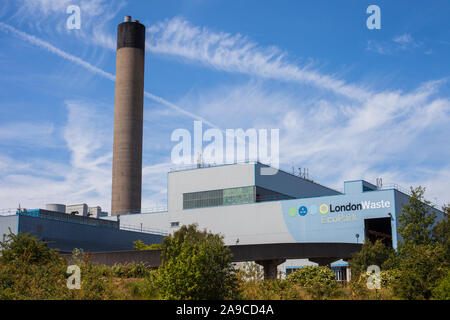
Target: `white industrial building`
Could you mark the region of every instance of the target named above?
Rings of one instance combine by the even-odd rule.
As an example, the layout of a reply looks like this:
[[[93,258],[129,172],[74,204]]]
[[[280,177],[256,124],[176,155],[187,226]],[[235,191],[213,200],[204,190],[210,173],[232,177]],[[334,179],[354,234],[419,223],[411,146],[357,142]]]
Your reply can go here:
[[[401,212],[401,204],[408,200],[407,195],[395,189],[382,189],[363,180],[345,182],[343,193],[324,186],[302,177],[279,170],[274,174],[265,174],[260,170],[268,167],[259,163],[248,162],[236,164],[190,168],[182,170],[174,170],[168,173],[168,209],[160,212],[122,214],[118,216],[121,224],[166,230],[171,234],[181,226],[196,223],[202,229],[222,234],[226,245],[310,243],[361,243],[366,238],[382,236],[393,247],[397,247],[396,216]],[[278,266],[279,271],[287,273],[298,267],[317,264],[307,259],[287,260]],[[330,265],[342,281],[348,278],[347,263],[339,259]],[[104,218],[115,220],[116,216]]]

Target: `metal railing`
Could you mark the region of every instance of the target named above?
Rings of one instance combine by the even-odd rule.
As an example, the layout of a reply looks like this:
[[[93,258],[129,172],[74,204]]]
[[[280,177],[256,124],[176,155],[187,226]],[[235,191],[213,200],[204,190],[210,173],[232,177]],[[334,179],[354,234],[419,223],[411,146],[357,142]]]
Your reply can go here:
[[[154,234],[165,236],[169,235],[168,234],[167,230],[153,228],[149,228],[141,226],[136,225],[120,224],[120,229],[123,230],[133,231],[145,233]]]
[[[162,205],[160,206],[153,207],[147,208],[142,208],[139,210],[135,209],[131,209],[118,211],[115,212],[115,215],[119,215],[136,214],[155,213],[165,212],[168,210],[168,206],[166,205]]]
[[[70,214],[50,211],[42,209],[30,209],[28,210],[24,209],[16,212],[20,215],[35,217],[52,220],[74,223],[96,226],[104,227],[108,227],[112,228],[119,229],[119,222],[109,220],[92,218],[83,216],[72,215]]]
[[[411,195],[411,191],[410,190],[403,187],[399,185],[394,183],[389,183],[391,184],[383,184],[379,190],[394,189],[395,189],[407,195]]]
[[[241,161],[236,161],[228,163],[222,163],[216,164],[218,163],[199,163],[188,165],[174,167],[170,168],[170,172],[174,172],[181,171],[196,169],[201,168],[218,167],[223,166],[238,164],[255,164],[259,163],[256,161],[248,160],[245,160]]]
[[[15,208],[3,208],[5,209],[0,209],[0,216],[16,215],[15,214],[17,213],[17,209]]]
[[[394,189],[407,195],[410,196],[412,195],[411,190],[403,187],[395,183],[392,183],[388,184],[384,184],[379,188],[377,189],[379,190]],[[439,208],[439,206],[437,203],[428,200],[430,202],[430,206],[432,206],[435,208]],[[424,199],[426,200],[428,199]]]

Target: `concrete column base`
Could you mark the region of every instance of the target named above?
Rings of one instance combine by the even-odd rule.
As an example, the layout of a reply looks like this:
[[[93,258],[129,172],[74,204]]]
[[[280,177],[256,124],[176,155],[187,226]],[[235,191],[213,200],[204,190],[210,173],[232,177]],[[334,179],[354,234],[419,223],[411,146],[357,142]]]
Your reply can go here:
[[[282,263],[283,263],[287,260],[285,259],[275,259],[271,260],[264,260],[256,261],[254,262],[260,265],[264,268],[264,280],[273,280],[277,278],[277,266]]]

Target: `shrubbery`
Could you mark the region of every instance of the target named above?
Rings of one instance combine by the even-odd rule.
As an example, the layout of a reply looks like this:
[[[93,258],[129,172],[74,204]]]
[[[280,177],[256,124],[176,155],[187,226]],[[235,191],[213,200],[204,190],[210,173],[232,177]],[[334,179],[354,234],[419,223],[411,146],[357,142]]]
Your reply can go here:
[[[336,297],[339,293],[339,286],[336,280],[335,274],[331,270],[330,268],[323,266],[316,267],[312,266],[307,266],[298,269],[292,273],[287,276],[286,281],[296,285],[298,285],[306,289],[307,292],[311,295],[313,299],[328,299]]]
[[[105,276],[99,269],[88,262],[80,260],[81,278],[81,290],[70,290],[66,287],[68,274],[66,274],[67,264],[65,260],[61,258],[56,250],[47,247],[46,244],[27,234],[20,233],[16,235],[10,233],[0,244],[2,255],[0,259],[0,299],[25,299],[29,300],[40,299],[112,299],[120,297],[115,293],[111,277]]]
[[[223,238],[218,235],[198,230],[196,225],[183,226],[172,235],[170,235],[163,240],[162,252],[162,264],[158,270],[157,282],[162,299],[217,299],[234,298],[238,295],[237,286],[237,279],[234,268],[231,262],[232,256],[228,248],[224,247]]]
[[[433,296],[433,298],[441,300],[450,300],[450,270],[447,270],[447,272],[446,276],[441,279],[433,290],[432,292]]]
[[[335,279],[334,273],[327,267],[303,267],[290,274],[286,279],[264,280],[261,266],[254,263],[244,263],[238,271],[231,262],[231,253],[224,245],[221,236],[198,230],[196,225],[185,226],[164,240],[163,245],[147,245],[140,241],[135,242],[135,250],[161,249],[163,263],[159,269],[151,269],[142,263],[108,266],[91,264],[88,255],[79,250],[74,250],[71,263],[79,266],[81,270],[81,290],[71,290],[67,288],[67,261],[60,256],[56,250],[48,248],[46,244],[27,234],[9,234],[0,244],[0,299],[231,299],[332,299],[336,298],[353,299],[450,299],[450,268],[448,207],[444,208],[446,214],[440,222],[434,224],[434,216],[420,211],[426,209],[415,199],[410,199],[410,206],[405,206],[399,221],[399,231],[404,240],[396,251],[387,247],[380,241],[373,243],[366,239],[361,251],[351,259],[352,281],[341,285]],[[378,265],[381,269],[381,290],[368,290],[366,269],[371,265]],[[412,197],[422,198],[423,193],[422,189],[414,191]],[[421,219],[427,220],[419,225],[429,231],[418,229],[416,223]]]

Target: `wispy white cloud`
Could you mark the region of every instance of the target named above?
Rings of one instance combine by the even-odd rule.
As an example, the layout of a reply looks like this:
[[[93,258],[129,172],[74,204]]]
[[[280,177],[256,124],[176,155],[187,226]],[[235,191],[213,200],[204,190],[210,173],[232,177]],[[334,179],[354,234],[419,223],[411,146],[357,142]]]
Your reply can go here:
[[[403,34],[396,36],[389,41],[377,41],[372,39],[368,40],[366,48],[368,51],[372,51],[384,55],[388,55],[403,51],[410,50],[420,47],[424,44],[423,43],[414,39],[411,34],[407,33],[403,33]],[[430,49],[424,52],[430,55]]]
[[[91,72],[101,76],[111,81],[115,81],[115,75],[104,70],[78,57],[68,53],[54,46],[48,42],[17,29],[5,23],[0,22],[0,31],[8,32],[26,41],[46,50],[80,66]],[[145,91],[144,96],[152,100],[168,107],[182,114],[197,120],[201,120],[212,127],[217,127],[217,126],[200,116],[188,111],[177,105],[151,93]]]
[[[342,180],[364,178],[372,180],[381,175],[389,181],[408,184],[421,183],[430,184],[432,180],[449,174],[449,168],[440,162],[422,177],[412,177],[409,171],[425,167],[420,154],[415,149],[415,144],[419,141],[424,144],[419,147],[440,159],[444,159],[448,152],[432,138],[437,134],[448,135],[449,111],[449,100],[438,96],[440,82],[429,82],[411,92],[389,91],[377,92],[362,86],[348,83],[334,76],[323,74],[310,68],[301,67],[289,60],[287,55],[275,47],[264,48],[238,34],[232,35],[194,26],[181,17],[164,21],[149,28],[150,44],[148,48],[151,52],[180,59],[189,63],[197,63],[221,71],[247,74],[253,77],[296,83],[300,85],[310,84],[337,94],[333,98],[322,95],[305,96],[285,90],[265,90],[257,83],[201,93],[197,96],[188,95],[181,100],[181,105],[196,105],[201,117],[146,91],[146,97],[191,118],[203,121],[214,127],[250,127],[280,128],[282,164],[286,167],[294,164],[312,169],[313,176],[318,173],[322,182],[341,187]],[[110,178],[105,179],[103,168],[110,160],[100,157],[89,158],[86,147],[79,138],[66,136],[72,154],[72,166],[82,171],[74,174],[74,181],[85,172],[90,172],[93,180],[83,179],[77,189],[81,190],[80,199],[90,192],[96,192],[109,199]],[[0,28],[18,36],[110,80],[114,80],[114,76],[39,39],[13,30],[0,23]],[[158,170],[165,170],[170,164],[165,160],[159,164],[144,168],[144,181],[150,181],[146,188],[153,194],[164,195],[165,179]],[[97,34],[104,37],[103,44],[112,48],[112,37],[105,34]],[[446,190],[450,187],[446,180],[440,179],[440,186]],[[411,41],[408,37],[400,38],[395,45]],[[95,176],[104,182],[101,186],[97,186]],[[153,202],[150,197],[145,199],[150,207]],[[442,195],[433,188],[433,195]],[[84,162],[88,168],[81,167]]]
[[[292,92],[285,89],[269,90],[263,83],[251,82],[186,96],[184,100],[186,104],[196,105],[203,114],[219,119],[219,125],[226,127],[231,124],[236,128],[280,128],[280,152],[282,168],[289,171],[291,167],[308,167],[313,178],[318,179],[320,183],[342,189],[342,181],[363,178],[373,182],[378,177],[383,177],[385,182],[397,183],[407,188],[411,185],[432,185],[433,179],[438,179],[443,190],[450,188],[450,182],[440,179],[439,175],[447,176],[450,172],[445,159],[450,156],[450,149],[443,148],[443,143],[450,143],[447,127],[450,122],[450,100],[439,97],[440,80],[427,83],[409,93],[395,92],[381,92],[373,96],[369,101],[360,103],[349,102],[344,99],[325,98],[321,96],[310,97],[300,92]],[[450,201],[433,186],[426,195],[432,200],[436,196],[439,202]],[[436,141],[435,135],[442,136],[442,140]],[[422,172],[416,175],[411,171]],[[430,168],[429,162],[434,163]]]
[[[15,206],[19,203],[30,207],[43,207],[44,203],[52,202],[73,203],[86,202],[93,206],[99,204],[104,207],[109,208],[108,200],[111,169],[111,154],[112,142],[109,136],[108,121],[102,121],[102,126],[96,125],[103,116],[95,109],[100,105],[81,101],[67,101],[66,105],[68,113],[68,118],[64,130],[63,138],[70,155],[70,164],[60,164],[57,160],[53,161],[37,156],[31,156],[26,159],[14,159],[14,165],[11,166],[11,157],[3,156],[3,162],[12,169],[17,169],[5,172],[1,175],[0,192],[0,202],[3,207]]]
[[[421,44],[417,42],[416,42],[412,36],[408,33],[404,33],[404,34],[397,36],[393,38],[393,42],[399,44],[400,48],[404,50],[411,47],[417,47]]]
[[[112,139],[111,135],[113,122],[112,116],[109,116],[102,111],[107,107],[97,102],[72,100],[65,102],[68,117],[63,130],[63,139],[70,156],[70,164],[64,164],[36,156],[25,159],[15,159],[5,155],[0,155],[0,208],[11,208],[16,206],[20,203],[26,207],[42,207],[47,203],[52,202],[70,204],[84,202],[91,206],[99,205],[105,210],[110,210],[112,159]],[[166,174],[170,167],[169,161],[143,167],[143,207],[151,207],[160,206],[167,198],[166,191]]]
[[[341,79],[312,70],[308,66],[302,67],[290,62],[287,58],[287,54],[276,47],[262,47],[239,34],[233,35],[229,33],[217,32],[204,28],[194,26],[184,19],[178,17],[152,25],[147,29],[151,39],[147,43],[147,51],[168,55],[189,61],[203,64],[222,71],[242,73],[267,79],[274,79],[282,81],[312,84],[316,86],[353,99],[367,99],[370,95],[369,90],[347,83]]]
[[[32,147],[37,144],[41,147],[53,147],[57,146],[55,136],[55,129],[53,123],[49,122],[9,122],[0,124],[0,145],[11,145],[23,147]]]
[[[91,64],[80,58],[70,54],[54,46],[48,42],[38,38],[34,36],[24,32],[5,23],[0,22],[0,30],[2,31],[11,33],[16,36],[22,39],[39,47],[59,56],[64,59],[68,60],[79,65],[83,67],[91,72],[95,73],[109,80],[115,81],[115,77],[114,75],[99,68]]]
[[[76,37],[84,38],[92,36],[93,33],[101,31],[125,4],[125,1],[93,0],[4,0],[4,6],[8,5],[15,9],[13,14],[8,16],[2,15],[19,25],[25,25],[38,31],[47,33],[48,35],[69,34]],[[81,29],[77,30],[70,30],[66,28],[66,22],[69,16],[66,10],[71,5],[75,5],[80,8],[81,24]]]

